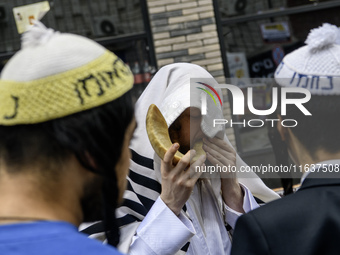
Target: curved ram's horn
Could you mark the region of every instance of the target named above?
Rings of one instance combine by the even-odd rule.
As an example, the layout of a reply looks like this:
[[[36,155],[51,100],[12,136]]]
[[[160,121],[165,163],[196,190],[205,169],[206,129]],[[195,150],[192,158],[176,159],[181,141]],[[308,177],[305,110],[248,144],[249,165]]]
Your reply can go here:
[[[162,159],[163,159],[166,152],[172,145],[172,143],[169,135],[168,128],[167,124],[162,114],[156,105],[152,104],[149,108],[146,118],[146,128],[149,139],[152,146],[157,155]],[[205,153],[202,147],[204,142],[200,141],[195,144],[193,149],[196,149],[196,154],[192,161],[193,162],[197,160],[199,156],[203,155]],[[177,151],[172,162],[176,165],[183,156],[183,154],[178,151]]]

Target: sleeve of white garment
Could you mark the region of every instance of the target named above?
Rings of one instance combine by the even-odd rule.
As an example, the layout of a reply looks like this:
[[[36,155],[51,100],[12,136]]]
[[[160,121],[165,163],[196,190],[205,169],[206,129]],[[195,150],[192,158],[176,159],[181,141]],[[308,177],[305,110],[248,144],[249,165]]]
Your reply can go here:
[[[253,196],[249,190],[246,186],[240,183],[240,184],[244,191],[243,205],[243,209],[246,213],[250,211],[259,207],[258,203],[255,200]],[[236,211],[229,207],[224,203],[225,211],[225,220],[234,230],[238,217],[242,215],[242,213]]]
[[[132,241],[129,252],[130,255],[168,255],[176,253],[179,250],[186,244],[195,233],[194,227],[189,219],[185,215],[183,212],[177,217],[165,204],[159,196],[158,198],[146,216],[137,229],[136,233]]]

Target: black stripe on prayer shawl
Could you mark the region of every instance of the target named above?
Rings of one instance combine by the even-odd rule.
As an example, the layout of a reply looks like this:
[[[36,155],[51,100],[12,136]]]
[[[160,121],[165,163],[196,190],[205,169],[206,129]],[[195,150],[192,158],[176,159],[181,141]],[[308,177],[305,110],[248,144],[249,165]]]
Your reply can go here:
[[[253,196],[256,202],[260,205],[266,204],[265,203],[265,202],[258,198],[254,196]]]
[[[118,226],[124,226],[134,222],[140,222],[140,220],[136,217],[134,215],[128,214],[120,218],[117,218]]]
[[[187,252],[188,248],[189,248],[190,242],[187,242],[181,249],[182,251]]]
[[[81,232],[90,236],[91,235],[100,233],[104,233],[104,226],[102,221],[100,222],[98,222],[80,231]],[[139,220],[138,218],[130,214],[128,214],[123,217],[117,219],[118,226],[123,226],[134,222],[138,222]]]
[[[138,199],[133,200],[125,198],[121,206],[126,206],[131,212],[135,212],[145,217],[147,213],[151,208],[155,201],[140,194],[134,191],[131,182],[143,186],[148,189],[152,190],[160,194],[161,192],[161,185],[157,181],[137,173],[130,169],[129,178],[127,185],[127,189],[134,193]],[[132,159],[136,164],[147,168],[153,171],[153,160],[149,158],[144,157],[140,155],[133,150],[131,150],[132,155]],[[118,226],[121,227],[129,224],[135,222],[142,221],[138,217],[130,213],[128,213],[123,216],[117,219]],[[100,233],[105,231],[102,222],[98,222],[81,231],[89,235]]]
[[[81,232],[85,234],[90,235],[104,232],[104,227],[103,222],[98,222],[80,231]]]
[[[127,191],[128,190],[132,192],[136,195],[143,206],[145,206],[147,213],[150,210],[153,205],[155,201],[140,194],[136,193],[131,185],[130,181],[128,181],[127,187]],[[138,204],[138,201],[134,201],[137,202]],[[129,208],[132,209],[134,208]],[[145,216],[144,213],[143,215]]]
[[[161,193],[161,184],[154,180],[139,174],[134,171],[130,169],[129,176],[132,181],[138,184],[155,191],[158,193]],[[140,163],[136,162],[134,162],[138,164]]]
[[[148,158],[140,155],[134,151],[135,150],[130,149],[132,154],[132,160],[138,164],[148,168],[153,169],[153,159]]]
[[[137,196],[145,207],[147,211],[149,211],[155,202],[154,200],[150,199],[139,194],[137,194]]]
[[[121,206],[125,206],[142,215],[145,216],[147,212],[144,206],[139,203],[129,199],[124,199],[124,201]]]

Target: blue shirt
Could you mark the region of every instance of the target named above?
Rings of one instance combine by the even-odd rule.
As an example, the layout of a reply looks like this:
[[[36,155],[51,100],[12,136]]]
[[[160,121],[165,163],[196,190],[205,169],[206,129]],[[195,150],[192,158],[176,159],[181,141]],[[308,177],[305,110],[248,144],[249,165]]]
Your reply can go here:
[[[0,254],[3,255],[71,255],[95,255],[122,255],[113,247],[108,245],[104,245],[100,242],[96,240],[90,239],[85,235],[78,232],[77,228],[69,223],[58,221],[38,221],[40,222],[11,224],[5,225],[0,225]]]

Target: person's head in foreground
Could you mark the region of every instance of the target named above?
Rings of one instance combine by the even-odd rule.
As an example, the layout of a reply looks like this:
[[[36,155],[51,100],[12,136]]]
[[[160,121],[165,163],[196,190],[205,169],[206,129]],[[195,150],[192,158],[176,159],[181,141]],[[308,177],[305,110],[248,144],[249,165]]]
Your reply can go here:
[[[340,121],[337,117],[339,113],[340,105],[340,37],[339,30],[335,25],[325,24],[323,26],[312,30],[306,41],[307,45],[286,56],[282,62],[278,67],[275,74],[275,78],[278,85],[283,88],[288,87],[304,88],[311,93],[311,97],[309,101],[302,104],[311,115],[306,115],[299,108],[292,104],[288,105],[286,115],[280,115],[280,119],[293,119],[297,121],[296,127],[290,128],[285,128],[281,125],[277,126],[282,139],[287,145],[290,156],[295,163],[300,165],[305,164],[317,163],[323,160],[338,158],[340,147],[337,137],[339,137]],[[305,94],[288,94],[287,98],[304,98]]]
[[[311,30],[306,41],[306,45],[285,56],[275,73],[275,79],[280,88],[303,88],[309,91],[311,95],[309,101],[302,104],[311,115],[306,115],[294,105],[287,107],[287,114],[278,115],[282,119],[295,119],[298,123],[296,127],[282,127],[279,123],[277,127],[281,138],[286,144],[290,156],[296,165],[296,171],[303,173],[300,189],[294,194],[264,206],[243,216],[238,220],[235,231],[232,254],[338,254],[338,240],[340,236],[340,209],[339,205],[340,195],[340,138],[339,134],[340,126],[339,114],[340,110],[340,34],[339,27],[323,23],[322,27]],[[298,96],[291,95],[287,98],[302,98],[306,95]]]
[[[59,33],[45,27],[38,22],[34,27],[23,35],[22,48],[8,63],[1,72],[0,89],[0,253],[4,254],[2,249],[4,240],[1,234],[7,231],[7,236],[14,237],[13,246],[6,248],[15,250],[20,244],[15,242],[15,237],[10,233],[17,233],[20,239],[23,234],[23,242],[28,242],[27,249],[32,248],[26,238],[34,242],[28,233],[46,236],[55,228],[61,227],[55,221],[66,222],[78,227],[82,222],[103,220],[109,243],[116,245],[119,239],[118,229],[115,219],[115,209],[122,200],[122,196],[126,186],[126,176],[128,172],[130,153],[128,146],[135,127],[132,102],[129,91],[133,84],[133,77],[128,67],[115,55],[93,41],[77,35]],[[86,244],[87,238],[81,237],[85,243],[81,245],[90,252],[93,244]],[[37,231],[44,226],[47,230],[45,234]],[[72,254],[87,254],[75,249]],[[41,252],[45,252],[42,241]],[[54,254],[51,247],[51,252],[43,254]],[[70,243],[77,241],[69,239]],[[60,250],[64,248],[61,242]]]

